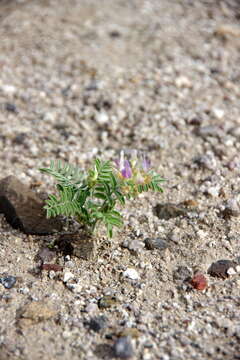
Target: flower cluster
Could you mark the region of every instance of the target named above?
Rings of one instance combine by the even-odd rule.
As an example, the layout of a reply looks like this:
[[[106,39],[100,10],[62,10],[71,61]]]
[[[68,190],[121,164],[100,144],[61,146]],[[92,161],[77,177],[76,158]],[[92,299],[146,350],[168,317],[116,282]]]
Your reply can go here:
[[[148,186],[150,185],[152,181],[155,174],[151,169],[150,165],[150,161],[144,152],[139,151],[135,150],[129,150],[127,151],[121,150],[119,159],[115,159],[115,171],[120,183],[121,188],[125,195],[127,195],[130,197],[136,197],[140,192],[149,190]]]

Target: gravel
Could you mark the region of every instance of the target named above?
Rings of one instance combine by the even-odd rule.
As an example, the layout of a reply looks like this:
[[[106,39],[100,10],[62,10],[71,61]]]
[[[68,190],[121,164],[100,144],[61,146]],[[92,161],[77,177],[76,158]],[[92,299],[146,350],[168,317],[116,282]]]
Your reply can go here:
[[[18,279],[10,289],[0,285],[0,350],[2,359],[47,360],[97,360],[117,357],[148,360],[238,359],[240,351],[239,340],[239,299],[240,275],[236,264],[239,257],[239,218],[240,157],[239,126],[240,118],[239,87],[240,71],[239,4],[237,0],[220,1],[136,0],[129,1],[87,0],[37,0],[0,0],[0,155],[1,179],[14,176],[42,200],[55,190],[53,180],[37,169],[50,165],[50,160],[60,159],[86,169],[96,156],[112,160],[121,149],[140,149],[146,151],[155,170],[166,180],[163,194],[146,194],[131,202],[122,210],[125,226],[109,242],[102,228],[93,239],[80,239],[75,221],[65,222],[63,232],[32,235],[13,228],[0,213],[0,277],[10,276]],[[103,317],[109,319],[98,332],[85,325]],[[155,239],[154,244],[166,249],[147,250],[144,240],[148,238]],[[214,270],[217,276],[208,273],[208,269],[222,259],[221,267]],[[201,275],[189,286],[197,270]],[[65,284],[64,274],[73,274]]]

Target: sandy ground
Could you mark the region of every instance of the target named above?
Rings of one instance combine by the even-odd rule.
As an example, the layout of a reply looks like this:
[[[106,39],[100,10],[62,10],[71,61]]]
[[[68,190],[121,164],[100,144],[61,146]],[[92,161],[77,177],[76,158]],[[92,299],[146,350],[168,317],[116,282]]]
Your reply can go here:
[[[110,242],[102,232],[96,237],[95,256],[88,261],[72,256],[57,255],[53,261],[64,267],[62,272],[45,271],[37,273],[38,262],[36,256],[41,248],[52,244],[58,235],[40,237],[27,235],[13,229],[1,214],[0,223],[0,273],[17,277],[16,284],[9,290],[0,284],[0,359],[48,360],[79,359],[93,360],[119,357],[145,360],[240,359],[240,278],[238,273],[232,274],[225,279],[211,276],[206,272],[212,263],[222,259],[240,261],[239,207],[240,165],[240,6],[238,1],[144,0],[54,0],[10,1],[0,0],[0,168],[1,178],[12,174],[38,192],[53,192],[53,180],[40,173],[38,168],[49,165],[51,159],[61,159],[86,168],[96,155],[111,160],[121,148],[145,149],[155,168],[166,180],[163,194],[148,194],[129,204],[124,210],[125,226]],[[184,204],[184,215],[165,219],[159,218],[155,210],[156,204]],[[208,286],[204,291],[192,289],[186,281],[198,269],[207,278]],[[148,250],[144,246],[146,238],[164,240],[168,248]],[[137,279],[129,279],[125,270],[136,269]],[[123,350],[115,344],[123,338]]]

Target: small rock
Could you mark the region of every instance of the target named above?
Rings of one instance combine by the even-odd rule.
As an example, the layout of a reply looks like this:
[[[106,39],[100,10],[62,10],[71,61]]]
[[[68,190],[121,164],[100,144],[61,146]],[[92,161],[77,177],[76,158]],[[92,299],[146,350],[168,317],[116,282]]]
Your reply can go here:
[[[87,324],[92,331],[98,332],[107,327],[108,320],[106,316],[101,315],[101,316],[94,317],[90,319],[90,320]]]
[[[109,121],[109,117],[107,113],[105,112],[101,112],[97,114],[96,117],[96,122],[100,125],[104,125],[108,123]]]
[[[174,218],[180,216],[186,216],[190,210],[182,207],[178,205],[169,203],[165,203],[167,204],[157,204],[154,209],[155,214],[161,219],[170,220],[168,219]]]
[[[57,272],[59,272],[63,271],[63,266],[62,266],[58,264],[43,264],[42,266],[42,270]]]
[[[47,247],[45,247],[41,249],[40,250],[37,255],[37,259],[38,259],[43,263],[49,262],[53,260],[56,256],[56,252],[52,250],[51,250]]]
[[[47,219],[45,210],[43,208],[44,204],[40,198],[31,190],[27,186],[23,184],[14,176],[8,176],[0,181],[0,212],[4,213],[6,219],[14,228],[18,228],[27,234],[31,234],[44,235],[53,233],[55,230],[60,231],[62,227],[62,224],[58,218],[51,219]]]
[[[55,316],[56,316],[57,312],[50,304],[46,304],[45,302],[41,301],[38,302],[36,301],[29,303],[24,306],[17,311],[17,315],[18,323],[20,327],[27,326],[43,321],[50,319]]]
[[[74,278],[74,274],[70,272],[65,272],[63,276],[63,282],[65,283],[69,281],[69,280]]]
[[[144,247],[144,243],[142,241],[136,240],[131,240],[133,241],[128,241],[127,246],[127,247],[130,251],[137,252],[135,253],[141,252],[141,251]]]
[[[240,126],[234,126],[236,127],[232,127],[229,131],[230,134],[235,137],[239,139],[240,139]]]
[[[234,268],[230,268],[227,270],[227,274],[230,275],[236,275],[237,273],[237,272]]]
[[[224,210],[222,212],[223,217],[226,219],[228,219],[232,217],[238,217],[240,214],[240,208],[238,203],[237,200],[232,198],[233,199],[229,199],[226,201]]]
[[[132,280],[138,280],[140,277],[138,273],[135,269],[131,268],[128,268],[127,270],[123,272],[123,276]]]
[[[203,155],[199,156],[198,156],[193,159],[194,163],[195,163],[200,167],[210,170],[214,170],[216,168],[217,164],[216,160],[213,154],[211,153]]]
[[[128,337],[126,336],[136,339],[140,337],[140,333],[138,329],[136,328],[125,328],[125,329],[121,331],[117,334],[119,338],[120,337]]]
[[[218,185],[214,186],[211,186],[206,188],[205,191],[206,194],[212,197],[217,197],[219,196],[220,186]]]
[[[201,273],[200,272],[196,272],[193,277],[190,281],[190,283],[192,286],[194,288],[201,291],[205,289],[206,289],[207,285],[208,285],[206,277]]]
[[[98,307],[102,309],[110,308],[111,307],[117,304],[118,302],[115,296],[107,295],[103,296],[100,300],[99,298],[98,304]]]
[[[6,289],[10,289],[11,288],[15,285],[16,281],[16,277],[12,276],[2,276],[4,277],[0,277],[0,282]]]
[[[181,206],[185,206],[191,208],[195,208],[199,205],[197,201],[193,199],[188,199],[186,200],[185,200],[181,203],[180,204]]]
[[[218,262],[212,263],[208,270],[208,274],[212,275],[210,276],[218,277],[224,279],[225,279],[229,276],[228,271],[230,268],[234,268],[236,264],[233,261],[229,260],[219,260]]]
[[[98,307],[96,303],[90,303],[86,306],[85,311],[88,313],[94,313],[98,311]]]
[[[78,233],[76,234],[64,234],[60,236],[56,243],[56,244],[61,252],[62,251],[65,256],[68,255],[72,255],[85,260],[90,260],[94,255],[94,242],[92,238],[90,236],[83,233]]]
[[[213,108],[212,110],[213,114],[216,118],[220,120],[221,119],[224,117],[224,110],[217,108]]]
[[[161,251],[164,250],[169,247],[169,246],[168,242],[160,238],[147,238],[143,241],[145,242],[145,247],[149,250],[157,249]]]
[[[221,137],[223,132],[222,131],[217,125],[209,125],[207,126],[203,126],[198,128],[196,132],[197,135],[203,138],[212,137]]]
[[[5,95],[11,96],[15,94],[17,90],[15,86],[7,84],[6,85],[2,85],[1,89]]]
[[[113,347],[115,356],[120,358],[121,359],[127,359],[131,358],[134,354],[133,345],[132,347],[131,339],[128,337],[120,337],[120,338],[116,340]]]
[[[77,293],[81,293],[82,289],[82,285],[79,283],[66,283],[66,287],[71,291],[74,293],[79,294]]]
[[[184,281],[189,280],[190,277],[191,279],[192,273],[192,272],[188,267],[184,266],[179,266],[175,271],[174,269],[173,275],[173,279],[179,281]]]
[[[10,112],[16,113],[17,111],[17,109],[15,105],[11,103],[6,103],[5,106],[5,110],[9,111]]]
[[[27,133],[24,133],[22,132],[18,134],[12,139],[12,142],[13,144],[22,145],[24,144],[27,137]]]
[[[191,88],[192,87],[192,83],[186,76],[180,75],[182,76],[177,77],[175,81],[175,85],[179,88],[183,88],[183,87],[187,88]]]

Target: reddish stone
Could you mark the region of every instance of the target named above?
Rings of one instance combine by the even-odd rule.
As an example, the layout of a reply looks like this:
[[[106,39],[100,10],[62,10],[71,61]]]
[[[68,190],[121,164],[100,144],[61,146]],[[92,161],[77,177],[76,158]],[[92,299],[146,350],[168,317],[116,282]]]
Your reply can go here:
[[[51,271],[56,271],[54,272],[62,271],[63,269],[63,267],[57,264],[43,264],[42,266],[42,270]]]
[[[190,282],[190,283],[192,286],[194,288],[201,291],[205,289],[207,286],[208,285],[206,277],[201,273],[199,272],[197,272],[193,277]]]

